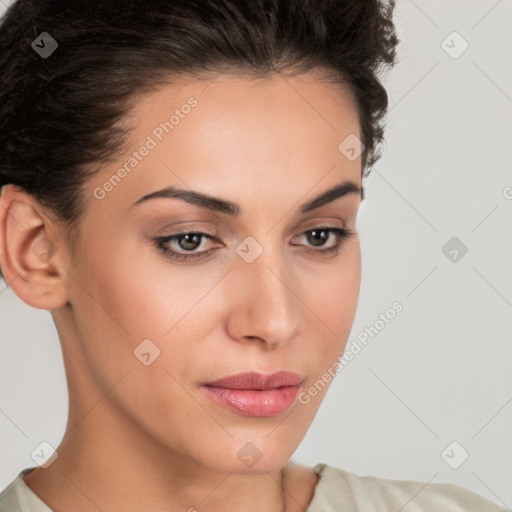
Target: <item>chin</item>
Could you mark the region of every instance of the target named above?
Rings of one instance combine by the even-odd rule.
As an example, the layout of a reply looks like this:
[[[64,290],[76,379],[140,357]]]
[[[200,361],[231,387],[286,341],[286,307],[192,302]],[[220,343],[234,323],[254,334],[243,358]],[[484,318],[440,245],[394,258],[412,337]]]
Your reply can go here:
[[[268,435],[274,427],[265,430],[265,434],[256,431],[253,436],[248,432],[244,432],[243,436],[235,436],[225,442],[205,447],[204,452],[196,454],[198,462],[214,471],[251,475],[277,472],[286,465],[302,440],[303,434],[295,431],[290,432],[281,427],[282,431],[279,436]]]

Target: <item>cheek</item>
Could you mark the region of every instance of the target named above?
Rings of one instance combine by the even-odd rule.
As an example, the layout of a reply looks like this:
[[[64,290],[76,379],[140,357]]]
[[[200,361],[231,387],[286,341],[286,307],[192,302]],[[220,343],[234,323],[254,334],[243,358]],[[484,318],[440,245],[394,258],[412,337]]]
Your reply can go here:
[[[84,266],[77,271],[82,275],[81,281],[85,283],[88,294],[80,299],[91,303],[89,322],[93,320],[107,331],[119,331],[125,338],[128,332],[132,342],[146,338],[162,338],[179,323],[183,321],[205,295],[213,288],[220,277],[206,265],[189,266],[172,264],[155,247],[133,235],[115,236],[113,232],[90,243]]]
[[[225,272],[215,271],[209,266],[174,266],[153,256],[152,260],[142,251],[128,259],[121,258],[124,250],[120,250],[105,262],[96,261],[87,279],[94,298],[87,294],[81,295],[81,304],[76,308],[79,315],[77,319],[83,351],[93,378],[104,389],[108,389],[129,370],[131,375],[123,382],[121,403],[134,417],[144,413],[149,418],[166,404],[182,400],[184,410],[190,398],[177,383],[187,383],[198,378],[198,368],[206,368],[211,350],[211,332],[220,326],[224,311],[221,290],[226,289],[221,280]],[[149,351],[151,357],[158,356],[146,367],[137,356]]]
[[[318,267],[315,272],[310,272],[303,280],[303,290],[302,295],[305,301],[311,308],[314,314],[325,323],[325,327],[338,339],[346,337],[349,333],[356,311],[359,294],[361,275],[361,261],[359,241],[353,240],[343,253],[339,255],[335,263],[326,266],[322,269]]]
[[[356,239],[344,254],[339,256],[338,263],[326,267],[325,272],[311,273],[307,279],[303,281],[301,297],[311,310],[309,329],[309,336],[305,336],[305,343],[310,343],[307,347],[309,354],[310,374],[319,379],[341,356],[348,340],[357,308],[361,278],[361,260],[359,243]]]

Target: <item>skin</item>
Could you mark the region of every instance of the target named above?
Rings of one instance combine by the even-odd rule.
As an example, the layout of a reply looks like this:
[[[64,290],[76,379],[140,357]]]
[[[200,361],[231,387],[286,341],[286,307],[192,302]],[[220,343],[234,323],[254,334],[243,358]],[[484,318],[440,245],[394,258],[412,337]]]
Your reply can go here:
[[[311,501],[318,479],[312,469],[289,461],[308,429],[329,386],[325,387],[305,405],[298,401],[277,417],[247,418],[215,404],[200,388],[201,383],[245,371],[292,371],[304,377],[303,391],[321,378],[343,352],[355,314],[360,285],[361,259],[355,219],[362,195],[351,193],[308,213],[299,213],[299,205],[348,179],[361,187],[361,158],[350,161],[337,148],[350,133],[360,137],[358,118],[351,98],[341,87],[328,84],[312,72],[294,77],[272,76],[264,80],[223,74],[212,81],[189,80],[163,86],[139,99],[126,121],[133,127],[128,150],[90,179],[84,190],[86,206],[74,251],[67,240],[65,226],[28,194],[13,185],[5,186],[0,201],[0,261],[7,280],[16,294],[29,305],[51,311],[61,341],[70,397],[68,425],[55,461],[46,469],[37,468],[24,479],[28,486],[55,511],[165,511],[282,511],[280,480],[285,467],[286,511],[304,510]],[[192,96],[199,104],[101,200],[93,195],[164,120]],[[152,244],[154,236],[174,234],[179,227],[213,233],[218,244],[205,239],[195,253],[215,248],[208,257],[191,262],[173,261]],[[236,218],[175,199],[160,198],[132,206],[141,196],[171,185],[238,202],[241,211]],[[318,248],[304,232],[317,224],[352,229],[356,234],[342,241],[338,255],[312,252],[335,244],[335,235]],[[149,338],[162,351],[150,366],[145,366],[132,354],[141,341]],[[252,263],[245,262],[234,250],[249,235],[264,249]],[[250,469],[236,455],[249,441],[259,448],[261,459]],[[49,246],[51,259],[36,256],[34,247]],[[186,252],[183,246],[173,243],[173,250]]]

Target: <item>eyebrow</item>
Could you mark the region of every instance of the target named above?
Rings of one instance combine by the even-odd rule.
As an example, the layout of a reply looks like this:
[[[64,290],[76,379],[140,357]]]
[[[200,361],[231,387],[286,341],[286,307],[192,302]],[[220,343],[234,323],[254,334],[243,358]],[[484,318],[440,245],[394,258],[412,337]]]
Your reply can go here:
[[[135,205],[157,198],[180,199],[191,204],[229,215],[238,216],[241,210],[237,203],[190,190],[180,189],[170,186],[163,189],[155,191],[144,196],[137,200],[134,204]],[[344,181],[300,206],[301,213],[307,213],[346,195],[354,193],[362,195],[362,190],[356,183],[349,181]]]

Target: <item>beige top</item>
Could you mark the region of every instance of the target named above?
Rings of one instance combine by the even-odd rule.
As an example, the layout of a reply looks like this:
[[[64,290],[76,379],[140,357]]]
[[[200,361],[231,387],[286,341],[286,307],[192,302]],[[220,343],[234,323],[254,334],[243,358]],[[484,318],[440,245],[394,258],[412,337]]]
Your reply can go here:
[[[305,512],[395,512],[399,511],[408,512],[507,512],[504,508],[461,486],[447,483],[429,483],[417,481],[384,479],[373,476],[362,476],[321,463],[313,467],[319,477],[311,503]],[[17,476],[0,494],[0,512],[53,512],[24,482],[23,477],[35,467],[23,469]]]

